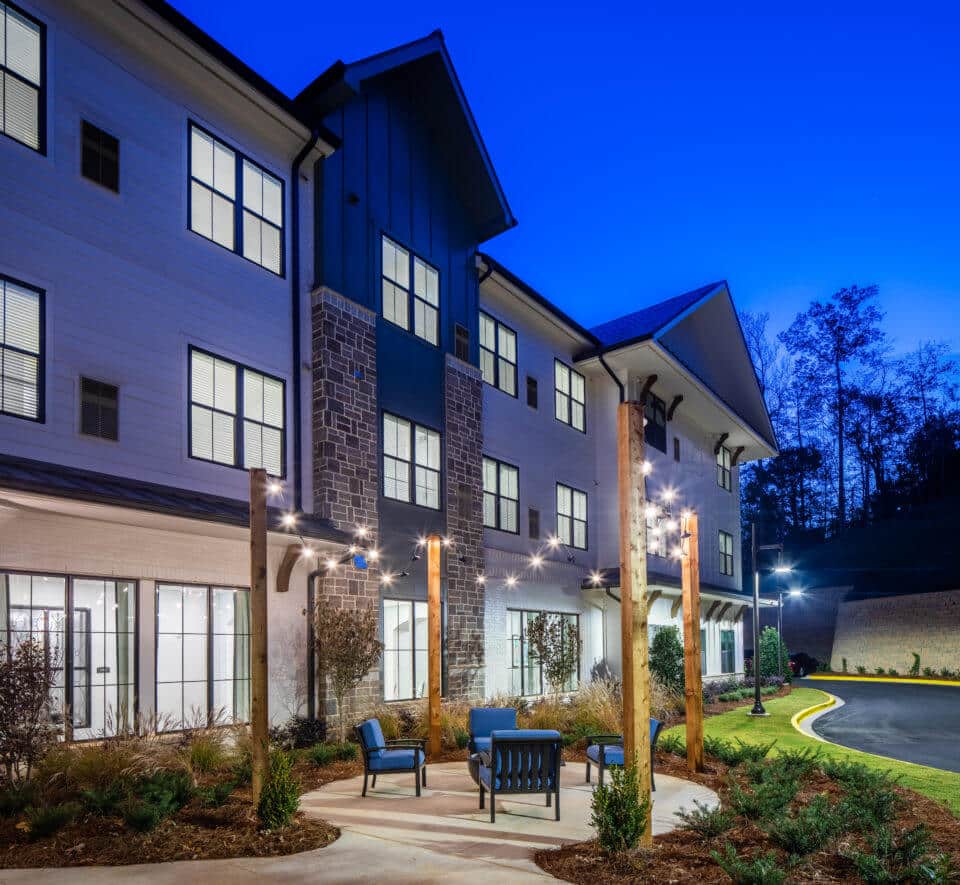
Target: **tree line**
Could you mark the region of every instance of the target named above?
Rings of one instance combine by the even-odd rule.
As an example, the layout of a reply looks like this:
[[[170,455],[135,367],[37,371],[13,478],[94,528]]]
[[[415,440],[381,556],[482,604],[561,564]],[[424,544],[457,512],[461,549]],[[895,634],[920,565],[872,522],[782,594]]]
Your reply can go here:
[[[960,409],[958,405],[958,363],[947,342],[927,339],[908,352],[896,354],[877,301],[878,286],[842,288],[825,300],[815,300],[785,329],[772,331],[768,313],[741,313],[741,324],[779,444],[779,457],[746,465],[740,474],[744,524],[755,521],[763,538],[804,544],[841,534],[852,526],[867,524],[907,512],[960,493]]]

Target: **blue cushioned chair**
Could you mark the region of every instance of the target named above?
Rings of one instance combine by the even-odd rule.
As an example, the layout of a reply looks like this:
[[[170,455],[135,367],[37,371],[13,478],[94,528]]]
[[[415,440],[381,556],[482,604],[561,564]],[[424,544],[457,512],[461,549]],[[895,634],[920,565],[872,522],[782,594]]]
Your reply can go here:
[[[497,730],[490,733],[490,749],[479,751],[480,761],[479,773],[480,809],[484,809],[486,791],[490,793],[490,822],[495,823],[495,805],[497,796],[504,794],[545,794],[547,807],[551,806],[551,798],[555,807],[555,819],[560,820],[560,769],[562,749],[562,740],[559,732],[551,730]]]
[[[421,785],[426,786],[425,740],[418,739],[385,741],[379,721],[375,719],[368,719],[356,728],[364,763],[364,777],[362,796],[367,795],[368,776],[372,775],[372,787],[376,788],[376,781],[378,773],[410,771],[415,772],[416,796],[421,796]]]
[[[490,735],[495,730],[512,730],[516,729],[517,710],[508,706],[498,708],[471,708],[469,712],[469,733],[468,750],[471,754],[490,749]]]
[[[623,735],[594,735],[587,738],[586,782],[591,783],[591,764],[597,765],[599,772],[599,783],[603,785],[605,768],[612,766],[622,766],[624,762]],[[663,726],[661,721],[651,718],[650,722],[651,782],[651,789],[655,790],[653,768],[655,747]]]

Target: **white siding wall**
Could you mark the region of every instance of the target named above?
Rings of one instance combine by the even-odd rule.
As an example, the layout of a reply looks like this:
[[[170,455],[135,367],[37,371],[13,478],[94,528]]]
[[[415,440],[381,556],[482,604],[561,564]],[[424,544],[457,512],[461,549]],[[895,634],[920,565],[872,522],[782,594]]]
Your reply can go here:
[[[244,472],[187,458],[187,350],[191,343],[285,379],[287,386],[287,474],[292,469],[289,165],[302,139],[175,47],[151,34],[119,6],[49,2],[26,4],[47,26],[47,156],[0,137],[0,271],[46,290],[46,421],[43,425],[0,416],[0,452],[235,497],[246,497]],[[286,278],[279,277],[188,230],[187,220],[187,126],[192,118],[285,181]],[[78,378],[82,374],[120,386],[120,441],[114,444],[78,434]],[[80,126],[85,118],[120,139],[120,194],[114,194],[80,176]],[[311,186],[303,182],[302,212],[309,219]]]

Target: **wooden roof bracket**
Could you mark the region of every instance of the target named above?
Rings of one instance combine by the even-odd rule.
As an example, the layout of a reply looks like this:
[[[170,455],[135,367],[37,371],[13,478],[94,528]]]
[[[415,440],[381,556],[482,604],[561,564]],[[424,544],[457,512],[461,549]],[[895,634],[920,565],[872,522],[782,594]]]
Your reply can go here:
[[[729,437],[730,433],[722,433],[719,438],[714,448],[714,454],[717,455],[720,451],[726,441]]]
[[[647,603],[648,607],[654,603],[658,599],[662,596],[663,591],[658,589],[652,591],[648,594]]]
[[[682,605],[682,594],[676,598],[671,607],[671,618],[676,618],[677,615]]]
[[[723,620],[723,618],[727,611],[731,608],[733,604],[728,602],[729,603],[724,604],[718,613],[716,619],[718,622]]]
[[[639,396],[639,402],[646,404],[647,396],[653,385],[658,381],[658,374],[650,374],[645,380]]]
[[[302,552],[302,547],[298,544],[290,544],[285,550],[284,555],[277,572],[276,589],[277,592],[288,592],[292,571],[300,557]]]
[[[731,461],[731,467],[736,466],[738,462],[740,457],[745,449],[745,446],[740,446],[733,450]]]
[[[733,620],[734,623],[740,623],[742,620],[749,607],[748,605],[741,605],[736,615]]]
[[[677,408],[684,399],[683,394],[674,397],[667,411],[666,416],[667,421],[671,421]]]
[[[713,602],[703,620],[708,623],[712,618],[713,614],[716,610],[722,603],[718,600]]]

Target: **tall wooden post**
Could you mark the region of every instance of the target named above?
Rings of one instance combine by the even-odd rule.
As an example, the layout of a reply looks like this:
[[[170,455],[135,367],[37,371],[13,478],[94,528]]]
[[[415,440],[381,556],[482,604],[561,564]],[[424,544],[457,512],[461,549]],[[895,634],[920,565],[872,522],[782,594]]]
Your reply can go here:
[[[429,721],[428,742],[428,752],[435,759],[441,751],[441,593],[440,589],[441,573],[441,538],[433,533],[427,540],[428,639],[428,717]]]
[[[258,803],[261,791],[266,781],[268,769],[268,675],[267,652],[268,643],[267,604],[267,477],[265,469],[253,468],[250,472],[250,598],[251,620],[250,630],[252,766],[252,791],[254,806]]]
[[[626,763],[635,762],[641,795],[651,798],[650,719],[650,677],[648,656],[646,542],[643,405],[636,402],[622,402],[618,409],[618,476],[620,533],[621,645],[622,658],[624,751]],[[640,845],[652,846],[651,813]]]
[[[682,587],[685,683],[686,741],[688,768],[695,773],[704,771],[702,674],[701,661],[698,517],[694,513],[684,517],[681,522],[681,535],[687,535],[686,539],[681,541],[683,552],[681,567]]]

